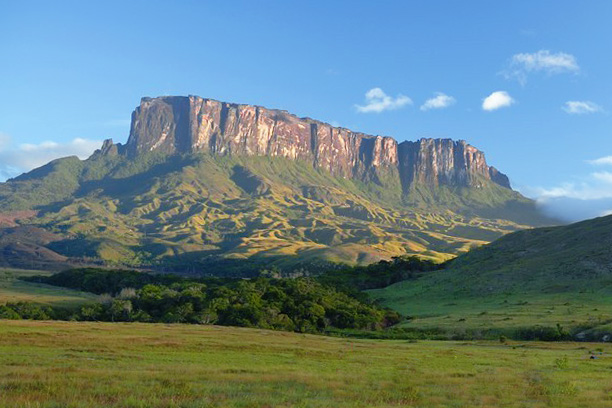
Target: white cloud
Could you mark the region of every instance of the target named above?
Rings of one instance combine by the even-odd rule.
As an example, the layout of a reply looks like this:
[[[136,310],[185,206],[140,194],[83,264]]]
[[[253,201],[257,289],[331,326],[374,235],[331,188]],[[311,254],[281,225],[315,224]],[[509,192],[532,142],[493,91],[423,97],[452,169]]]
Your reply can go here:
[[[553,53],[547,50],[540,50],[534,53],[521,53],[513,55],[507,68],[501,73],[508,79],[517,79],[520,83],[525,84],[529,73],[542,72],[548,75],[564,73],[578,73],[580,68],[575,57],[570,54],[561,52]]]
[[[602,107],[590,101],[567,101],[562,108],[564,111],[570,114],[586,114],[599,112],[603,111]]]
[[[531,189],[530,192],[541,200],[557,198],[570,198],[584,200],[595,200],[605,198],[612,198],[612,172],[602,171],[600,172],[592,172],[587,177],[583,177],[580,181],[564,183],[558,186],[550,188],[539,188]]]
[[[442,109],[450,106],[456,103],[456,99],[453,97],[440,92],[436,92],[434,97],[427,100],[420,108],[420,110],[425,111],[432,109]]]
[[[603,171],[601,172],[595,172],[590,175],[595,179],[611,185],[612,188],[612,172]],[[609,192],[612,193],[612,191]]]
[[[11,145],[10,138],[0,135],[0,180],[15,176],[41,166],[57,158],[75,155],[82,159],[89,157],[95,150],[101,147],[103,141],[76,138],[69,142],[61,143],[51,141],[47,141],[37,144],[26,143],[15,147]]]
[[[597,159],[586,161],[589,163],[595,165],[612,165],[612,156],[605,156]]]
[[[412,100],[408,97],[400,94],[394,98],[386,94],[382,89],[377,87],[378,88],[373,88],[366,92],[365,97],[366,105],[355,105],[358,112],[365,113],[369,113],[374,112],[379,113],[388,110],[393,110],[398,109],[406,105],[412,104]]]
[[[486,111],[491,111],[510,106],[516,102],[506,91],[497,91],[490,94],[490,95],[483,99],[482,109]]]

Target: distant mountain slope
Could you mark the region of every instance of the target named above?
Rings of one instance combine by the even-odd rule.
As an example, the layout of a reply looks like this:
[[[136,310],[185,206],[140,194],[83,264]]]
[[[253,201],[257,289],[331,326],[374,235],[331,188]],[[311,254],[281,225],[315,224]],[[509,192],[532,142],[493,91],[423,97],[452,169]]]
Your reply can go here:
[[[372,295],[401,312],[416,317],[406,325],[414,327],[496,328],[538,325],[554,326],[558,323],[568,327],[612,332],[612,215],[564,226],[532,229],[509,234],[488,245],[475,249],[452,260],[447,269],[429,273],[415,280],[401,282],[380,290],[371,291]]]
[[[510,231],[552,222],[539,213],[532,202],[511,189],[507,177],[486,163],[483,153],[465,142],[446,139],[426,139],[399,143],[389,137],[369,136],[279,111],[248,105],[235,105],[192,96],[180,97],[144,98],[132,117],[131,133],[126,146],[108,141],[85,162],[75,157],[60,159],[0,185],[0,215],[12,220],[16,214],[29,214],[0,236],[0,243],[5,249],[14,233],[26,224],[53,235],[52,239],[36,233],[28,242],[28,250],[21,253],[30,261],[33,251],[41,257],[51,251],[49,262],[56,260],[75,262],[138,265],[190,270],[217,259],[278,259],[292,256],[289,262],[322,260],[365,263],[407,253],[440,260],[490,241]],[[0,263],[15,265],[19,251],[5,257],[0,250]]]

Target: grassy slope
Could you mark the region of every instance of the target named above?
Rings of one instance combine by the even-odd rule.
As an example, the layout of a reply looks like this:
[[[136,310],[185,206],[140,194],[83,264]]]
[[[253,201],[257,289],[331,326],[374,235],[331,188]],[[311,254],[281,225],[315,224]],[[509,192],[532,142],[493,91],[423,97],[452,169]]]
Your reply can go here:
[[[36,304],[61,307],[71,307],[78,306],[96,299],[95,295],[70,289],[18,280],[20,276],[46,275],[51,273],[43,271],[18,270],[12,269],[0,269],[0,303],[24,301],[31,302]]]
[[[0,407],[237,407],[291,406],[302,407],[380,407],[407,406],[434,407],[608,407],[612,404],[609,376],[612,347],[606,344],[532,343],[526,345],[479,342],[422,342],[355,340],[248,329],[184,325],[2,321],[0,325],[0,391]],[[590,360],[589,347],[602,349],[598,359]]]
[[[415,281],[405,281],[380,290],[370,291],[371,295],[402,313],[417,317],[404,325],[414,327],[469,328],[473,329],[525,327],[537,324],[555,326],[558,322],[567,328],[583,326],[602,331],[609,331],[612,320],[612,253],[609,246],[612,241],[612,217],[605,217],[566,226],[523,231],[508,235],[491,244],[474,250],[454,260],[448,269],[431,273]]]
[[[399,179],[393,170],[382,169],[372,177],[380,183],[354,181],[338,178],[304,163],[280,158],[256,157],[246,158],[212,157],[204,154],[180,157],[165,157],[153,154],[129,161],[120,157],[97,156],[81,163],[72,159],[60,160],[9,183],[0,185],[1,210],[22,209],[26,203],[41,210],[38,218],[31,222],[69,237],[66,241],[53,243],[50,247],[62,255],[100,258],[107,262],[135,264],[163,262],[167,260],[191,262],[194,258],[219,254],[239,259],[255,256],[276,257],[296,256],[304,261],[317,258],[350,263],[368,263],[379,259],[409,253],[436,260],[444,260],[514,230],[526,227],[536,220],[522,219],[515,222],[519,214],[536,214],[530,203],[516,193],[490,183],[479,189],[451,189],[442,187],[434,192],[422,189],[402,198]],[[66,179],[65,188],[59,184],[61,179]],[[524,208],[519,212],[507,206]]]

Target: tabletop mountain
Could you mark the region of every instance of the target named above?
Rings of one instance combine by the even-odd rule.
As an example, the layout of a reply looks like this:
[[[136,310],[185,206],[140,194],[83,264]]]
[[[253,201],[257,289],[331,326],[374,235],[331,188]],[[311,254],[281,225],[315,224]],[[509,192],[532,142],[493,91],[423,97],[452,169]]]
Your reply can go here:
[[[464,141],[437,139],[398,142],[391,137],[371,136],[276,110],[191,96],[144,98],[133,114],[129,138],[125,146],[108,140],[87,161],[68,156],[0,184],[0,263],[23,266],[71,264],[76,262],[152,266],[177,269],[192,268],[202,262],[246,259],[285,262],[324,260],[350,262],[365,262],[409,253],[435,259],[446,259],[514,230],[552,223],[537,211],[533,202],[511,189],[508,177],[486,163],[484,153]]]

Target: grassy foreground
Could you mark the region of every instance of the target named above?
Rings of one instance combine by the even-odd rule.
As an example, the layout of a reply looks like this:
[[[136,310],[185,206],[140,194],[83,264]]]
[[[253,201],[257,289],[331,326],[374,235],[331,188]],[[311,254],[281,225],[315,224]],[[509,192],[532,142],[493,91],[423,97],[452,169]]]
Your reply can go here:
[[[250,329],[209,326],[120,323],[100,323],[0,321],[0,407],[295,407],[385,407],[400,406],[433,407],[606,407],[612,406],[611,357],[612,346],[607,344],[569,343],[535,343],[503,345],[498,342],[424,342],[354,340]],[[597,353],[598,359],[589,359],[591,350]]]

